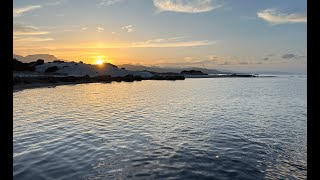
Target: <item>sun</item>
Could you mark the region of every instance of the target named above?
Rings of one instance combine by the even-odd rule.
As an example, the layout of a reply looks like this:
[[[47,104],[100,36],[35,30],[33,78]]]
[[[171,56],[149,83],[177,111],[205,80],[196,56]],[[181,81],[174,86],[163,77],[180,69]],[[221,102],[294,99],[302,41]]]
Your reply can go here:
[[[100,59],[101,60],[97,60],[96,64],[98,65],[102,65],[104,62],[104,61]]]

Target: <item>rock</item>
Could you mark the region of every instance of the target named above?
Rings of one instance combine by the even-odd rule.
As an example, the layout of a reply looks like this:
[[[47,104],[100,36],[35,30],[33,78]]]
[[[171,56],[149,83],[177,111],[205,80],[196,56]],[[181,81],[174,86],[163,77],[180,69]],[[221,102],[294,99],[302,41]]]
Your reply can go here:
[[[60,60],[54,60],[53,63],[66,63],[64,61]]]
[[[59,69],[58,68],[57,66],[53,66],[48,68],[45,70],[46,73],[55,72]]]
[[[35,65],[40,65],[44,64],[44,60],[40,59],[37,60]]]
[[[81,79],[86,80],[91,80],[91,77],[88,75],[84,75],[86,76],[81,77]]]
[[[27,84],[31,84],[33,82],[28,79],[24,79],[23,82]]]
[[[185,77],[180,75],[176,76],[163,76],[155,75],[153,76],[149,79],[154,80],[184,80],[185,78]]]
[[[47,81],[50,83],[57,83],[59,82],[55,79],[51,79]]]
[[[233,74],[229,76],[233,77],[256,77],[256,76],[248,74]]]
[[[120,82],[124,79],[122,77],[112,77],[112,81]]]
[[[16,59],[13,59],[13,70],[16,71],[35,71],[35,65],[31,63],[32,64],[27,63],[23,63],[20,61]]]
[[[110,75],[101,75],[103,76],[98,76],[91,78],[94,80],[98,82],[108,82],[112,81],[112,79]]]
[[[68,76],[66,77],[60,77],[59,80],[63,82],[75,82],[82,77],[78,78],[73,76]]]
[[[128,82],[133,82],[135,79],[133,75],[127,75],[123,77],[123,81]]]
[[[186,70],[184,70],[180,72],[180,74],[191,75],[208,75],[208,74],[201,72],[203,71],[195,70],[188,70],[190,71]]]

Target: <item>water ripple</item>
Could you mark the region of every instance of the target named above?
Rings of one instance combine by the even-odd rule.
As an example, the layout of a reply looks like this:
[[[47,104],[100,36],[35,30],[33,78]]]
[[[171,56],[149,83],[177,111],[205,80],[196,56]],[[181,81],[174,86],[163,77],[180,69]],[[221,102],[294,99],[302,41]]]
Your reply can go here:
[[[288,77],[287,78],[217,79],[188,79],[184,81],[146,81],[131,83],[86,84],[59,86],[55,88],[43,88],[26,90],[14,93],[13,142],[13,175],[16,180],[41,179],[48,180],[85,179],[89,180],[112,179],[306,179],[307,166],[306,161],[306,78]]]

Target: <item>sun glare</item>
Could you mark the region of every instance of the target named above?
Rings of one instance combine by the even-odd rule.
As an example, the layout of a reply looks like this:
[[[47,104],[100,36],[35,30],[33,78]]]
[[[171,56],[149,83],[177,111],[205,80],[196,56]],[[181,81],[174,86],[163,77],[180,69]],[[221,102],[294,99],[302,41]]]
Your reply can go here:
[[[96,64],[99,65],[101,65],[105,62],[102,60],[97,60]]]

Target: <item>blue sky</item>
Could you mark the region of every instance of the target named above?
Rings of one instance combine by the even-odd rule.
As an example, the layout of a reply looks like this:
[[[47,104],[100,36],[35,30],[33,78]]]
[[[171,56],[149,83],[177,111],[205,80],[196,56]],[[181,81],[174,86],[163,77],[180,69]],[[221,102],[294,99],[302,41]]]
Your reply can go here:
[[[165,66],[193,66],[226,69],[257,70],[277,70],[295,72],[305,72],[307,57],[307,0],[268,0],[264,1],[254,0],[59,0],[55,1],[43,0],[13,0],[14,44],[14,53],[21,55],[44,53],[56,55],[58,58],[93,63],[99,59],[118,64],[125,64],[123,63]]]

